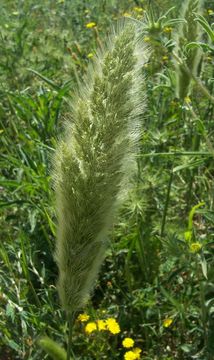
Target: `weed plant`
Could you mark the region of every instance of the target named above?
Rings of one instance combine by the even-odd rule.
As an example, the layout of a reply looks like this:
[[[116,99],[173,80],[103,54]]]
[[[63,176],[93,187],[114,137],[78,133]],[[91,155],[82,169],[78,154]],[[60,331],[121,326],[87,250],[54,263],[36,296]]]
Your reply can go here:
[[[188,360],[192,359],[211,360],[214,355],[213,311],[214,291],[213,256],[214,217],[213,202],[214,168],[213,164],[214,98],[213,88],[214,38],[213,26],[214,10],[213,1],[205,1],[201,11],[194,10],[191,17],[199,36],[179,42],[187,28],[185,14],[180,5],[182,1],[88,1],[7,1],[2,0],[1,5],[0,122],[1,154],[1,167],[0,190],[1,194],[0,291],[0,359],[34,360],[54,358],[49,350],[55,346],[58,358],[65,358],[68,327],[65,314],[59,303],[56,287],[58,272],[53,256],[55,248],[56,223],[51,175],[51,160],[69,111],[70,98],[92,62],[96,49],[101,46],[104,34],[108,33],[111,23],[122,17],[132,17],[142,29],[142,39],[150,49],[150,57],[142,69],[147,95],[147,104],[141,126],[140,148],[136,154],[137,173],[133,174],[126,202],[122,205],[111,232],[111,245],[107,252],[91,299],[76,317],[73,329],[73,350],[77,359],[85,360],[102,359]],[[186,71],[191,84],[184,96],[178,91],[181,66]],[[189,59],[194,54],[200,54],[199,71],[193,71]],[[48,338],[50,348],[42,340]]]

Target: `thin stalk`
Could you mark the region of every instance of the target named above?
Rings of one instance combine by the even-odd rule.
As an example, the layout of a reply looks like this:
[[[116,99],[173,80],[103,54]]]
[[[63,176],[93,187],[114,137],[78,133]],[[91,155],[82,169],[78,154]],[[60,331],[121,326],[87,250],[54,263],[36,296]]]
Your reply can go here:
[[[166,152],[154,153],[150,153],[140,154],[136,156],[139,157],[146,157],[163,156],[204,156],[213,157],[213,153],[212,152],[208,152],[204,151],[205,152],[189,151],[176,151],[174,152]]]
[[[143,240],[142,231],[142,216],[139,216],[139,214],[136,214],[137,235],[137,242],[139,246],[140,268],[141,267],[142,272],[145,276],[145,280],[148,281],[149,277],[148,271],[147,260],[145,254],[145,248]],[[138,159],[137,163],[138,171],[138,185],[140,184],[141,178],[141,163]],[[144,234],[144,235],[146,239],[145,232]],[[147,222],[150,223],[150,221]]]
[[[195,175],[197,170],[195,169],[191,170],[193,171],[190,170],[189,184],[187,192],[187,204],[186,209],[187,207],[187,214],[189,211],[190,206],[191,208],[191,204],[193,196],[192,191]],[[200,150],[201,134],[198,133],[196,129],[195,130],[196,132],[192,140],[192,148],[193,152],[201,151]],[[192,106],[189,105],[188,107],[195,121],[198,121],[199,119]]]
[[[161,237],[165,236],[164,235],[165,226],[167,213],[169,202],[171,189],[173,178],[173,171],[171,171],[170,177],[168,183],[166,198],[166,201],[165,202],[163,215],[161,229]]]
[[[71,355],[72,355],[74,360],[76,359],[74,354],[72,350],[72,338],[73,328],[75,317],[75,313],[73,312],[72,314],[68,313],[68,338],[67,355],[67,360],[71,360]]]
[[[141,216],[140,216],[137,214],[136,218],[137,228],[138,226],[137,233],[138,234],[137,239],[139,247],[140,266],[143,274],[145,275],[145,280],[148,281],[149,281],[149,276],[148,269],[147,260],[145,252],[145,247],[142,234],[142,225]],[[148,236],[145,231],[144,235],[144,239],[151,234],[149,232]],[[148,222],[149,224],[149,221]]]
[[[204,286],[203,282],[201,278],[201,269],[199,264],[198,261],[195,261],[196,267],[195,265],[196,273],[196,278],[198,282],[199,286],[199,291],[200,309],[201,320],[202,324],[204,333],[204,346],[207,352],[208,339],[207,326],[207,315],[205,303],[205,295]]]

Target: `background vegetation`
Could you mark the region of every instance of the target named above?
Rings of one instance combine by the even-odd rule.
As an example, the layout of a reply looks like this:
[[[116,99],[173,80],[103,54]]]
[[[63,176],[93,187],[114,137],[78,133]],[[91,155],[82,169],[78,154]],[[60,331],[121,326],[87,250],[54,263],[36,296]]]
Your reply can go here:
[[[213,133],[214,96],[213,92],[214,32],[211,26],[214,18],[213,1],[205,1],[201,19],[195,12],[192,23],[197,24],[201,36],[193,41],[184,37],[181,30],[185,23],[180,21],[180,6],[183,1],[82,0],[68,1],[1,0],[0,86],[0,110],[1,168],[0,190],[1,194],[0,291],[0,359],[50,359],[36,342],[44,334],[65,346],[65,335],[67,331],[65,316],[60,307],[56,289],[57,269],[52,256],[55,240],[54,196],[51,188],[50,169],[51,158],[69,108],[68,100],[93,58],[93,54],[114,21],[124,16],[130,16],[142,22],[142,35],[152,54],[142,70],[146,76],[147,106],[144,116],[140,150],[137,155],[138,173],[133,180],[128,198],[120,212],[111,235],[111,247],[102,268],[91,302],[85,310],[92,323],[98,319],[115,318],[120,326],[120,333],[95,331],[85,332],[85,321],[77,320],[74,327],[74,343],[73,350],[77,359],[122,359],[125,352],[121,341],[126,337],[133,338],[137,347],[142,349],[141,358],[147,360],[197,359],[204,360],[214,358],[214,285],[213,268],[214,222],[213,196],[214,192]],[[196,49],[201,60],[195,75],[190,67],[187,94],[178,94],[179,72]]]

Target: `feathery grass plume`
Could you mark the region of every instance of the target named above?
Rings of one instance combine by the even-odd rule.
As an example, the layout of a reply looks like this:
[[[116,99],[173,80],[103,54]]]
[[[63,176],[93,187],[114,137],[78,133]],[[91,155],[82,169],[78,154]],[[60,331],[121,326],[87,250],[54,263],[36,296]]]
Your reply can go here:
[[[180,17],[186,20],[180,24],[178,32],[176,39],[176,44],[175,53],[177,57],[181,59],[182,63],[178,63],[175,59],[176,77],[176,96],[181,99],[183,99],[190,94],[191,86],[191,77],[190,73],[186,70],[186,66],[193,75],[197,76],[199,71],[199,67],[201,59],[202,54],[200,49],[195,47],[185,51],[185,46],[189,43],[193,42],[197,42],[200,38],[201,32],[198,22],[195,21],[195,17],[194,12],[201,13],[203,6],[204,0],[185,0],[183,4],[181,11]]]
[[[139,122],[142,111],[142,81],[140,73],[140,66],[143,62],[139,55],[140,44],[137,27],[128,21],[116,31],[108,42],[108,47],[98,55],[96,61],[89,71],[88,75],[71,105],[71,115],[65,126],[64,138],[57,147],[54,162],[54,173],[56,193],[58,224],[58,231],[55,256],[59,270],[58,290],[63,308],[69,313],[73,313],[86,303],[92,290],[108,244],[107,235],[117,208],[121,189],[125,187],[126,181],[124,181],[132,171],[133,154],[139,133]]]
[[[47,354],[51,356],[53,360],[66,360],[66,351],[57,343],[48,337],[46,336],[38,340],[38,344]]]

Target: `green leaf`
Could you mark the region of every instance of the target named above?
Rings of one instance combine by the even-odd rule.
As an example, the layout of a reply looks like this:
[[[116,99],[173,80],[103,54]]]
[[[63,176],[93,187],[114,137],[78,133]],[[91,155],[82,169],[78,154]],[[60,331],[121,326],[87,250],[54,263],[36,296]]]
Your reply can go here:
[[[209,24],[205,18],[201,15],[197,15],[196,19],[195,19],[204,29],[212,41],[213,43],[214,41],[214,32]]]
[[[44,81],[49,85],[55,89],[58,90],[61,88],[57,85],[51,80],[44,76],[38,72],[32,69],[26,69],[29,71],[33,73],[38,76],[38,77]]]

